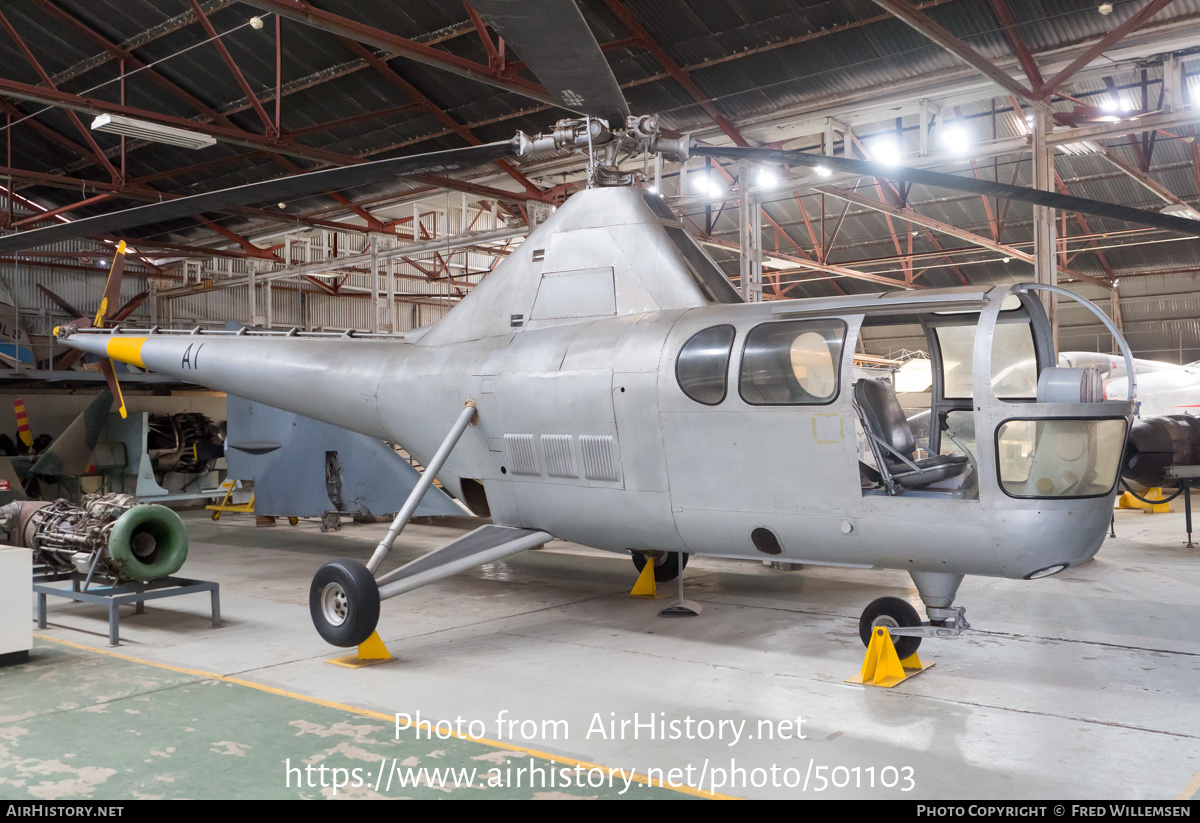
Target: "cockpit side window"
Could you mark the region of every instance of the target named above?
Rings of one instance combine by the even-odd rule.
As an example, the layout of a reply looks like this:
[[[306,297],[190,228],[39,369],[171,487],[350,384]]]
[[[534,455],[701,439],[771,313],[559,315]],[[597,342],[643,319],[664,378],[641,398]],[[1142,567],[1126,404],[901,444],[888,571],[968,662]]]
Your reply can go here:
[[[680,350],[676,365],[676,377],[682,391],[692,400],[707,405],[718,405],[725,399],[727,388],[727,374],[735,333],[734,327],[730,325],[718,325],[703,330],[693,335]]]
[[[810,321],[787,321],[761,324],[750,331],[743,351],[739,388],[742,398],[751,405],[822,405],[834,402],[839,392],[841,359],[847,327],[841,320],[814,320]]]

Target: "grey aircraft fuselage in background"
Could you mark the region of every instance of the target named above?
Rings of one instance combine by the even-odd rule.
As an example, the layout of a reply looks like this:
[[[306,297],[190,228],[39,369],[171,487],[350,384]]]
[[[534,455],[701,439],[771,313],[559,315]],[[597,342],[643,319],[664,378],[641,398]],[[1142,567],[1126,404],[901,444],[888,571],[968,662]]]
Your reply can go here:
[[[534,530],[604,550],[666,552],[909,571],[932,617],[945,616],[964,574],[1028,579],[1089,560],[1101,546],[1109,521],[1131,405],[1089,393],[1086,370],[1056,368],[1049,325],[1035,286],[984,286],[747,303],[655,196],[629,186],[579,191],[538,228],[439,323],[396,337],[64,329],[65,344],[400,444],[426,466],[468,400],[477,406],[477,417],[452,452],[437,478],[471,508],[501,525]],[[854,385],[853,358],[860,327],[892,323],[923,325],[934,366],[933,419],[974,418],[975,453],[912,479],[913,449],[885,419],[877,432],[876,465],[860,464],[856,430],[866,418],[887,417],[887,403],[863,417],[871,387]],[[991,378],[999,372],[1021,395],[997,398]],[[1014,382],[1011,367],[1025,359],[1030,372]],[[939,425],[930,444],[936,457],[942,439]]]

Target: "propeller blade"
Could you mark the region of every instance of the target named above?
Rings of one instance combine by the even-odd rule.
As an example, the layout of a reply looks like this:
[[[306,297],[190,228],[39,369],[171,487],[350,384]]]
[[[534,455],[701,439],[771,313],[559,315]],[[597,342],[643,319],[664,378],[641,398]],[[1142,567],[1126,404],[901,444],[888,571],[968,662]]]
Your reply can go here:
[[[39,283],[37,288],[56,304],[71,316],[77,318],[82,317],[83,313],[81,312],[50,289]]]
[[[113,256],[113,260],[99,307],[93,323],[96,328],[103,328],[105,319],[110,305],[119,298],[121,279],[123,272],[126,250],[126,245],[125,241],[120,241]]]
[[[0,255],[68,239],[119,232],[137,227],[229,208],[267,202],[283,202],[300,197],[348,188],[369,183],[425,174],[438,174],[471,168],[513,154],[513,145],[511,140],[463,148],[388,159],[294,175],[146,205],[7,235],[0,237]]]
[[[822,166],[834,171],[863,176],[903,181],[968,193],[1009,199],[1042,206],[1120,220],[1200,237],[1200,221],[1094,200],[1007,184],[918,169],[847,158],[819,155],[803,152],[771,149],[696,145],[690,150],[693,155],[720,157],[735,160],[744,160],[815,167]]]
[[[550,92],[559,105],[568,110],[604,119],[614,128],[622,127],[630,112],[620,87],[592,32],[574,0],[472,0],[471,5],[503,39],[506,46],[514,49],[537,78]]]
[[[118,410],[122,418],[127,418],[127,411],[124,399],[115,372],[111,359],[103,358],[100,362],[101,369],[105,377],[109,390],[118,403]]]
[[[118,323],[129,317],[148,297],[150,293],[148,290],[136,295],[124,304],[111,318],[113,323]]]

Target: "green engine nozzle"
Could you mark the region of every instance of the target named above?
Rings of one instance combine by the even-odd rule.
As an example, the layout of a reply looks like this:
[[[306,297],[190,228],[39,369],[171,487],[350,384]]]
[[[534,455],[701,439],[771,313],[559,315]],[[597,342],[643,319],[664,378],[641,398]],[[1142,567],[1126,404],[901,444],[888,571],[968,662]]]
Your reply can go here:
[[[108,551],[112,564],[122,577],[142,582],[146,582],[173,574],[181,568],[187,558],[188,542],[185,526],[177,514],[167,507],[154,504],[142,504],[132,508],[120,517],[113,526],[110,536]]]

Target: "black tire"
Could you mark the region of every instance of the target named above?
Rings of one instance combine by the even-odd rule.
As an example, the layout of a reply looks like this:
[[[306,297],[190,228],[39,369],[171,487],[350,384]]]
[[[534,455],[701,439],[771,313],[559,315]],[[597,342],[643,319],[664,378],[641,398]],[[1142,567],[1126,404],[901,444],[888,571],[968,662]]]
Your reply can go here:
[[[884,625],[889,628],[898,627],[914,627],[922,625],[922,621],[916,609],[905,600],[895,597],[882,597],[871,602],[862,613],[859,627],[860,637],[865,647],[869,646],[874,628],[878,625]],[[917,652],[923,637],[901,636],[892,636],[893,641],[898,657],[903,660]]]
[[[352,560],[338,559],[324,564],[315,575],[310,588],[310,614],[319,635],[330,644],[341,647],[354,647],[367,640],[375,630],[379,618],[380,602],[378,587],[370,571],[363,565]]]
[[[682,556],[682,565],[685,569],[690,555],[686,553],[672,552],[661,552],[654,559],[654,575],[656,583],[662,583],[674,581],[680,574],[680,556]],[[633,562],[640,575],[647,561],[647,555],[641,552],[633,551],[632,556]]]

